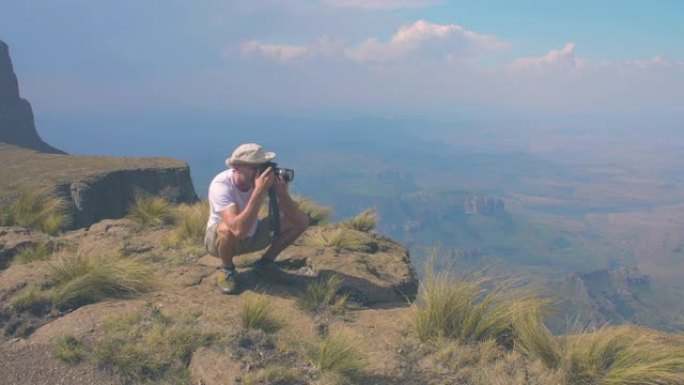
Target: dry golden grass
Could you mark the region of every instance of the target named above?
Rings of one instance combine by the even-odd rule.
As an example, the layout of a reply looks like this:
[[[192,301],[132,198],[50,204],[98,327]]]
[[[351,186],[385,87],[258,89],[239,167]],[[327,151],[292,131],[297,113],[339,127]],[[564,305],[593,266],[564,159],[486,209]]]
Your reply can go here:
[[[315,366],[324,373],[329,373],[339,375],[345,377],[352,377],[363,373],[368,364],[367,360],[359,349],[357,343],[345,333],[338,332],[327,335],[319,345],[310,352],[310,358]]]
[[[245,299],[239,312],[239,316],[242,327],[246,330],[260,330],[269,333],[275,332],[281,327],[282,323],[280,320],[275,317],[272,305],[269,299],[264,295],[259,295]]]
[[[545,316],[544,312],[545,306],[533,307],[527,309],[514,315],[513,326],[515,333],[515,348],[524,355],[531,359],[538,359],[544,363],[548,368],[556,368],[560,357],[560,346],[556,337],[551,333],[543,322]]]
[[[79,340],[73,336],[69,335],[65,335],[58,338],[53,345],[53,355],[59,360],[68,364],[75,364],[81,361],[84,355],[84,350],[83,346]]]
[[[318,313],[327,309],[331,309],[333,314],[343,314],[346,310],[346,306],[348,299],[348,295],[344,295],[338,296],[338,291],[342,283],[342,279],[337,275],[333,275],[328,280],[317,280],[309,284],[306,291],[297,301],[298,306],[303,310]]]
[[[332,210],[330,207],[317,204],[309,199],[301,196],[294,196],[293,199],[297,203],[299,207],[303,212],[308,214],[310,218],[310,225],[315,226],[325,224],[330,221],[330,217]]]
[[[173,210],[174,227],[169,236],[168,242],[170,246],[189,245],[202,245],[204,240],[205,232],[209,214],[209,205],[207,201],[201,201],[190,205],[184,204],[180,205]]]
[[[49,259],[52,252],[50,245],[46,243],[42,243],[36,245],[26,246],[19,249],[12,262],[14,264],[21,265],[29,263],[36,261],[43,261]]]
[[[565,373],[568,384],[599,384],[603,385],[632,384],[658,385],[663,384],[684,384],[684,344],[682,338],[669,340],[658,336],[656,332],[648,329],[626,326],[619,327],[605,327],[596,331],[562,338],[560,358],[558,366]]]
[[[2,226],[15,225],[43,232],[52,235],[58,234],[63,228],[67,226],[69,217],[66,213],[66,202],[52,191],[41,189],[23,190],[17,198],[8,206],[2,209]]]
[[[158,196],[150,196],[142,194],[138,194],[134,202],[129,209],[129,212],[127,218],[133,221],[143,227],[159,226],[169,224],[173,221],[173,206],[165,198]]]
[[[126,297],[150,290],[156,286],[157,282],[153,274],[154,266],[148,263],[118,255],[113,255],[96,257],[62,253],[55,256],[50,262],[50,274],[55,286],[52,295],[52,301],[57,308],[72,308],[95,302],[108,297]]]
[[[543,326],[543,322],[529,315],[534,314],[541,316],[546,308],[546,302],[524,291],[511,289],[509,281],[501,284],[488,292],[484,291],[483,286],[489,279],[483,277],[459,280],[452,277],[447,270],[437,274],[429,267],[422,282],[418,297],[414,305],[414,329],[418,338],[422,341],[426,341],[438,338],[458,339],[465,342],[475,342],[493,339],[506,346],[513,346],[518,335],[516,326],[532,329]],[[545,328],[538,331],[543,332]]]
[[[183,315],[173,318],[164,315],[154,306],[142,311],[136,312],[112,319],[103,325],[103,336],[93,346],[93,356],[97,363],[120,375],[125,383],[189,383],[189,372],[187,367],[194,351],[200,347],[208,345],[215,337],[202,332],[196,322],[196,317],[189,315]]]
[[[371,240],[367,238],[367,235],[361,233],[344,227],[326,227],[313,229],[307,232],[302,238],[302,244],[306,246],[322,248],[331,248],[338,252],[344,250],[355,252],[369,252],[373,249]]]
[[[29,311],[34,313],[38,313],[42,311],[46,308],[50,308],[52,301],[50,295],[42,291],[36,285],[29,285],[11,301],[11,307],[18,312]]]
[[[364,232],[368,232],[372,230],[376,227],[377,221],[377,214],[375,210],[371,208],[365,210],[359,214],[342,222],[343,225],[347,227],[355,230]]]

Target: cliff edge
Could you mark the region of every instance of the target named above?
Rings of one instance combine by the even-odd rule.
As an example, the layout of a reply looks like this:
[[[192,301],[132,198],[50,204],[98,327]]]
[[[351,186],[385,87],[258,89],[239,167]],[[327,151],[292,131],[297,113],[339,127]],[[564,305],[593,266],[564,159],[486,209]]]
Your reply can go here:
[[[125,215],[136,194],[141,193],[164,196],[168,201],[176,203],[191,203],[197,199],[191,179],[188,165],[181,161],[168,158],[127,158],[96,156],[76,156],[60,154],[47,154],[0,143],[0,191],[0,203],[8,203],[17,197],[25,190],[47,190],[55,193],[66,200],[69,219],[69,228],[86,227],[105,218],[120,218]]]
[[[31,105],[27,100],[20,97],[18,86],[17,78],[14,72],[7,44],[0,40],[0,142],[7,143],[45,153],[64,154],[64,152],[53,147],[43,141],[36,131]]]

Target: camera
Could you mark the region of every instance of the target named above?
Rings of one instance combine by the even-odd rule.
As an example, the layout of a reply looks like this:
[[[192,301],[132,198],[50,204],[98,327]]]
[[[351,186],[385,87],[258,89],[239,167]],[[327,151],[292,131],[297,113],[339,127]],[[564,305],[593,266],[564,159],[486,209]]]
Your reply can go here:
[[[291,182],[294,178],[294,170],[285,168],[278,168],[277,163],[273,162],[267,162],[262,165],[259,169],[259,175],[265,171],[270,167],[272,167],[272,172],[279,178],[286,182]]]

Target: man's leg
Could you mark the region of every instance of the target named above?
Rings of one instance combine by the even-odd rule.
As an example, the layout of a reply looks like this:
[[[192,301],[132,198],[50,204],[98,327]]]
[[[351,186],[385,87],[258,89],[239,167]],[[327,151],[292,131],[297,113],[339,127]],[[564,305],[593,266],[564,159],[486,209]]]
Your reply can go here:
[[[222,293],[227,294],[235,294],[237,291],[237,273],[233,261],[239,242],[238,238],[232,233],[224,223],[220,223],[217,229],[217,236],[216,240],[217,256],[221,259],[222,263],[217,280],[218,286]]]
[[[274,239],[271,245],[262,257],[262,261],[274,261],[281,252],[295,241],[309,226],[309,219],[308,215],[300,210],[297,205],[288,194],[284,194],[279,199],[279,205],[281,210],[284,215],[281,219],[281,232],[279,236]]]
[[[218,255],[217,255],[221,260],[224,266],[234,268],[233,258],[237,249],[239,239],[231,232],[226,224],[222,222],[218,225],[217,230],[216,246]]]

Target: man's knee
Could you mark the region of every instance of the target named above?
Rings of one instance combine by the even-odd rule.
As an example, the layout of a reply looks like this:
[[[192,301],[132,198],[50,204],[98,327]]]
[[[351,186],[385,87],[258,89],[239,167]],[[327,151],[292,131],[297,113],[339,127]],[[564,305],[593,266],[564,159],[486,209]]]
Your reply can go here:
[[[309,227],[310,223],[310,218],[308,214],[303,212],[303,211],[298,210],[296,218],[294,225],[296,230],[299,234],[301,234]]]
[[[239,242],[239,238],[228,228],[229,227],[222,222],[217,228],[217,237],[216,241],[218,246],[226,243],[235,244]]]

